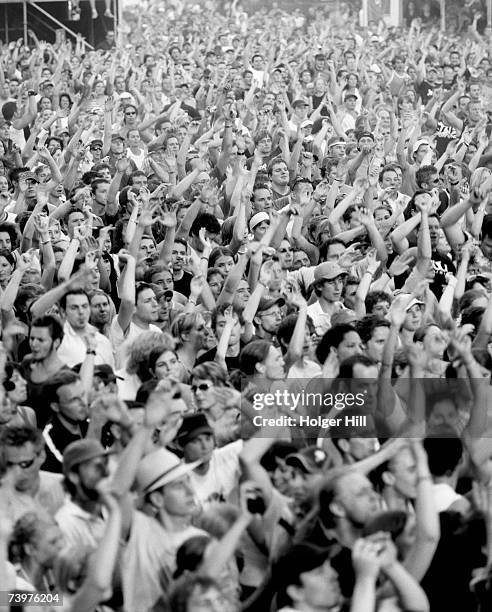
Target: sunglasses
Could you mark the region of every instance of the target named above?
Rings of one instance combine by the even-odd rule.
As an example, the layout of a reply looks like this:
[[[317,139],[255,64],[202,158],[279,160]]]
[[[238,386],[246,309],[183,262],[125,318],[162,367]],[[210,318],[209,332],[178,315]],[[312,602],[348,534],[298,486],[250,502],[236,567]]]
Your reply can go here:
[[[192,385],[191,388],[192,392],[196,393],[197,390],[203,391],[203,392],[208,390],[214,385],[206,383],[202,383],[198,385]]]
[[[101,151],[102,149],[102,147],[100,146],[93,146],[89,149],[95,151]]]
[[[137,114],[134,112],[127,112],[126,111],[125,116],[133,116]]]

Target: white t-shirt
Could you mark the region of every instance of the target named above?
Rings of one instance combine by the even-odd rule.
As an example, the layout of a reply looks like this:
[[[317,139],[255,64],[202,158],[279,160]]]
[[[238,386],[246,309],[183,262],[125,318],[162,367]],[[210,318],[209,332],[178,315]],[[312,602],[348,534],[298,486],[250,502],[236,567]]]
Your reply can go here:
[[[243,447],[243,440],[239,440],[222,447],[214,450],[207,473],[203,475],[192,472],[191,477],[192,487],[196,494],[198,500],[202,507],[207,507],[210,503],[218,501],[226,502],[238,485],[240,472],[239,465],[239,455]]]
[[[137,326],[132,320],[125,334],[119,325],[117,316],[115,316],[112,322],[110,332],[110,338],[115,354],[116,367],[119,369],[125,366],[130,346],[134,340],[147,331],[163,333],[157,326],[150,324],[148,330],[145,330]]]

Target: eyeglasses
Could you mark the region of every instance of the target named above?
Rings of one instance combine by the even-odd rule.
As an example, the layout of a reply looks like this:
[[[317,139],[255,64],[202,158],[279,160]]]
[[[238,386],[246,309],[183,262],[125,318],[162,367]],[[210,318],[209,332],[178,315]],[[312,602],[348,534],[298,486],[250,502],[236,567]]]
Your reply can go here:
[[[93,146],[89,149],[96,151],[101,151],[102,149],[102,147],[98,145],[97,146]]]
[[[201,383],[198,385],[192,385],[191,388],[192,392],[196,393],[197,390],[203,391],[204,392],[209,390],[213,385],[210,383]]]

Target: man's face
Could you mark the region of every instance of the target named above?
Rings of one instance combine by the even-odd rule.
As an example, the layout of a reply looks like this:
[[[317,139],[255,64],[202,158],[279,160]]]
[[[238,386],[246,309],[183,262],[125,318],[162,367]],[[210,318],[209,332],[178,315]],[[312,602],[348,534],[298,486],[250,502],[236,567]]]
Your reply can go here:
[[[147,187],[147,177],[144,175],[139,175],[135,177],[133,177],[132,182],[133,186],[137,187],[138,188]]]
[[[7,469],[17,467],[14,483],[15,489],[20,492],[29,491],[37,482],[39,478],[39,470],[45,458],[44,449],[36,447],[32,442],[27,442],[21,446],[5,446],[4,451],[5,457],[4,457]]]
[[[369,152],[373,149],[374,143],[373,139],[368,136],[365,136],[360,139],[358,143],[359,149],[361,151]]]
[[[384,172],[381,182],[381,187],[384,189],[389,189],[396,190],[398,183],[398,176],[396,172],[392,170],[387,170],[389,171]]]
[[[352,96],[350,96],[345,99],[345,105],[348,110],[353,111],[355,108],[357,100],[356,97]]]
[[[30,332],[29,343],[32,355],[35,361],[41,361],[47,358],[55,348],[51,337],[49,328],[45,327],[32,327]]]
[[[139,292],[136,307],[136,313],[139,318],[147,322],[153,322],[157,320],[158,316],[158,303],[154,292],[151,288],[147,288]]]
[[[287,165],[283,161],[274,165],[272,169],[272,181],[274,185],[283,186],[288,185],[289,181],[289,174]]]
[[[111,141],[111,149],[113,153],[113,154],[118,155],[122,153],[124,148],[124,140],[120,138],[118,138]]]
[[[294,252],[292,268],[296,271],[302,267],[310,267],[310,261],[308,255],[303,251],[299,250]]]
[[[272,147],[272,140],[268,137],[263,137],[258,143],[258,149],[261,155],[269,155],[271,151]]]
[[[192,487],[189,474],[164,486],[162,490],[163,500],[163,508],[169,515],[174,516],[188,517],[195,511],[196,505],[194,491]]]
[[[162,271],[154,273],[151,278],[152,284],[159,286],[161,289],[173,291],[174,284],[173,283],[173,278],[171,274],[168,270],[162,270]]]
[[[341,479],[338,484],[337,490],[336,500],[340,505],[347,519],[357,525],[364,525],[371,518],[380,511],[380,501],[369,480],[361,474],[355,472],[351,472]]]
[[[178,271],[182,270],[185,262],[186,256],[186,247],[179,243],[175,243],[172,250],[172,264],[174,271]]]
[[[265,368],[264,375],[268,380],[283,380],[285,376],[285,363],[282,355],[280,350],[273,346],[271,346],[269,350],[268,354],[263,363]]]
[[[67,220],[67,230],[70,237],[73,238],[74,234],[74,227],[78,227],[83,225],[85,221],[85,215],[80,211],[73,211],[69,216]]]
[[[84,294],[72,294],[67,296],[66,303],[65,314],[67,322],[71,325],[74,330],[81,331],[85,329],[89,321],[90,315],[90,306],[88,297]]]
[[[417,477],[417,468],[415,459],[412,451],[408,448],[403,448],[390,462],[390,471],[394,477],[394,487],[398,493],[407,499],[415,499],[416,495]]]
[[[58,401],[57,404],[58,410],[60,414],[74,421],[84,421],[88,416],[88,409],[86,395],[81,381],[76,381],[76,382],[61,386],[57,392]]]
[[[378,388],[378,374],[379,374],[377,365],[372,365],[368,366],[358,363],[353,366],[353,378],[350,385],[350,390],[353,394],[362,393],[364,396],[364,410],[369,413],[376,404]]]
[[[0,125],[0,139],[3,141],[7,141],[10,137],[10,124],[5,123],[2,125]]]
[[[141,143],[140,134],[138,130],[130,130],[128,133],[127,137],[129,145],[135,147],[139,147],[140,143]]]
[[[271,334],[275,334],[277,331],[281,321],[282,321],[282,313],[280,308],[278,304],[274,304],[274,305],[267,309],[257,314],[255,317],[259,319],[261,327],[263,328],[263,330]]]
[[[201,460],[204,462],[210,462],[215,445],[213,434],[209,433],[202,433],[186,444],[184,448],[184,457],[186,462],[189,463],[194,461]]]
[[[268,189],[257,189],[254,193],[254,200],[253,205],[256,212],[268,212],[272,209],[273,201],[272,192]]]
[[[366,355],[381,364],[383,351],[389,332],[389,327],[383,326],[377,326],[373,331],[372,335],[370,339],[367,343],[365,353]]]
[[[143,238],[140,244],[139,250],[138,254],[140,259],[150,257],[156,253],[156,248],[155,244],[153,240],[149,238]]]
[[[91,301],[91,314],[93,322],[98,325],[103,325],[108,323],[110,319],[110,306],[108,298],[104,295],[96,294]]]
[[[12,249],[12,245],[10,235],[9,233],[4,231],[0,231],[0,249],[5,249],[9,251],[13,250]]]
[[[92,499],[98,496],[97,486],[101,480],[108,477],[109,473],[108,468],[108,458],[104,456],[100,456],[84,462],[78,466],[79,486],[82,492],[90,499]]]
[[[481,88],[480,84],[473,84],[469,86],[469,91],[471,99],[476,100],[480,100]]]
[[[331,155],[336,158],[339,159],[345,156],[345,144],[341,143],[340,144],[336,144],[331,146],[330,149]]]
[[[252,65],[253,69],[258,70],[263,70],[264,66],[264,60],[262,56],[258,55],[257,55],[253,58],[252,63]]]
[[[336,278],[331,280],[326,280],[322,283],[321,288],[321,297],[328,302],[332,302],[331,303],[339,301],[341,297],[343,289],[343,278],[340,276]]]
[[[231,346],[235,346],[239,345],[241,333],[241,324],[237,315],[233,312],[234,325],[232,329],[228,345]],[[215,330],[217,339],[220,340],[224,330],[226,323],[226,319],[224,315],[218,314],[216,320],[216,325]]]
[[[414,304],[407,312],[403,325],[403,329],[410,331],[415,331],[421,326],[422,322],[422,307],[418,304]]]
[[[337,262],[341,256],[345,251],[344,245],[340,243],[335,243],[328,246],[327,252],[326,261]]]
[[[248,282],[242,279],[237,287],[233,302],[233,304],[236,308],[241,309],[245,306],[251,294],[250,288]]]
[[[372,314],[376,316],[381,319],[385,318],[389,311],[389,302],[385,300],[381,300],[381,301],[376,302],[372,310]]]
[[[298,104],[294,109],[294,113],[295,117],[299,120],[303,120],[307,118],[308,110],[309,109],[308,105],[304,104]]]
[[[107,198],[110,185],[109,183],[99,183],[96,187],[93,197],[95,202],[102,206],[106,206],[107,202]]]
[[[438,219],[435,217],[430,217],[428,221],[432,249],[434,250],[437,246],[438,241],[440,233],[440,225]]]
[[[337,573],[332,567],[328,560],[322,566],[300,575],[300,580],[302,587],[294,587],[293,592],[296,608],[310,610],[325,610],[338,609],[337,605],[341,605],[342,601],[342,597]]]

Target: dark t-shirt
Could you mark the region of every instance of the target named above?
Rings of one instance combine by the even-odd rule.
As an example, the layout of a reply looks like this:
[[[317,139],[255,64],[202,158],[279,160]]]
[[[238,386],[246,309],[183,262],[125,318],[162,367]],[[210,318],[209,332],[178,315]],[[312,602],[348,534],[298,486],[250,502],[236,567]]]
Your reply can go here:
[[[217,349],[214,347],[201,355],[196,361],[195,364],[196,365],[215,360]],[[228,371],[231,372],[232,370],[239,369],[239,354],[236,356],[226,356],[225,360]],[[239,347],[242,348],[242,345]]]
[[[456,275],[456,269],[450,258],[442,255],[435,251],[431,254],[431,259],[434,272],[434,278],[429,287],[439,301],[441,297],[444,288],[447,284],[446,275],[449,272]]]
[[[80,434],[74,434],[66,429],[61,423],[57,416],[54,416],[51,422],[46,429],[46,436],[50,441],[46,443],[46,459],[41,468],[41,470],[58,473],[62,473],[62,462],[57,458],[57,454],[62,455],[65,448],[71,443],[85,437],[87,433],[88,423],[84,422],[80,423]],[[56,449],[57,453],[53,450]]]
[[[191,274],[185,271],[183,274],[182,278],[178,280],[174,280],[174,291],[179,293],[188,298],[189,298],[190,294],[190,283],[192,278],[193,278]]]

